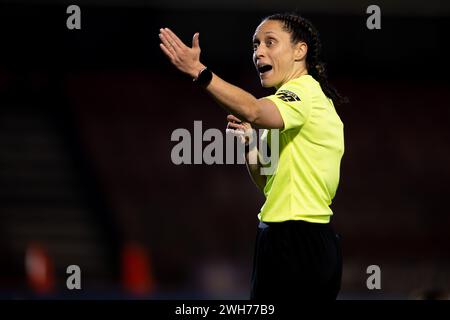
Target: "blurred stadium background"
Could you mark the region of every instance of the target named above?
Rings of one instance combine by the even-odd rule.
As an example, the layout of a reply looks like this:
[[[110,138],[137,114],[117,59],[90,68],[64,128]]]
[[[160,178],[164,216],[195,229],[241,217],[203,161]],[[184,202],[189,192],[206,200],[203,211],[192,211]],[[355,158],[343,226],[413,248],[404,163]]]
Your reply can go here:
[[[192,1],[112,1],[88,0],[75,2],[81,7],[81,30],[69,31],[66,27],[68,1],[1,1],[0,16],[0,299],[51,298],[143,298],[244,299],[248,297],[257,213],[264,200],[248,178],[245,165],[174,165],[171,161],[171,132],[179,127],[193,131],[193,120],[203,120],[203,128],[226,128],[226,115],[206,94],[193,87],[190,80],[173,69],[159,50],[158,29],[168,25],[189,43],[194,32],[199,31],[203,62],[225,79],[261,97],[271,92],[260,88],[251,60],[251,37],[261,18],[270,13],[298,8],[316,24],[322,35],[331,80],[350,98],[352,104],[337,109],[345,125],[346,144],[340,186],[333,205],[333,225],[342,236],[345,263],[341,299],[406,299],[444,297],[450,290],[450,217],[448,203],[450,187],[450,128],[448,39],[450,4],[440,1],[295,1]],[[69,291],[66,287],[66,267],[77,264],[82,269],[82,291]],[[366,29],[366,7],[372,3],[381,6],[382,29],[373,31]],[[380,265],[382,290],[367,290],[368,265]]]

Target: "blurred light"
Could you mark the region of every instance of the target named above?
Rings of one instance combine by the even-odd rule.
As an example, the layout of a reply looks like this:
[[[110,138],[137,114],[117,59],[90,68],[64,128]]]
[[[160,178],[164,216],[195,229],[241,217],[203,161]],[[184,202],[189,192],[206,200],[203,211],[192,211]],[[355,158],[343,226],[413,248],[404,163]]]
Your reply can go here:
[[[134,295],[144,295],[152,293],[155,285],[149,256],[146,250],[139,243],[127,243],[122,250],[122,281],[124,289],[128,292]]]
[[[40,294],[44,294],[48,293],[52,291],[54,287],[54,269],[53,264],[49,255],[43,245],[35,243],[32,243],[27,247],[25,257],[25,262],[26,272],[28,283],[31,289],[36,293]]]

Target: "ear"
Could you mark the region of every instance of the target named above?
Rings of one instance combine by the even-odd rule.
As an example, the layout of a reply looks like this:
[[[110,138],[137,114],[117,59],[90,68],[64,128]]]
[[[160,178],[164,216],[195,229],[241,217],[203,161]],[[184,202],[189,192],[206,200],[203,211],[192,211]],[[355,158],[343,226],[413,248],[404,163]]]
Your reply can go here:
[[[305,59],[308,49],[308,47],[306,43],[302,41],[299,41],[299,42],[295,44],[294,51],[294,55],[295,61],[300,61]]]

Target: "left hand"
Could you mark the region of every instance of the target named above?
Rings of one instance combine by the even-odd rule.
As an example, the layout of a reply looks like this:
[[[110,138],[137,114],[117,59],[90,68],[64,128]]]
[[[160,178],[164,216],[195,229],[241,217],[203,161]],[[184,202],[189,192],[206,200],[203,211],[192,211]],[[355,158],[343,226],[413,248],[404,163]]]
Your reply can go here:
[[[199,44],[199,33],[194,34],[192,42],[192,48],[186,46],[169,28],[161,28],[159,36],[161,40],[160,47],[161,49],[177,69],[191,76],[192,78],[196,78],[201,70],[206,67],[200,62],[200,52],[201,52]]]
[[[241,120],[235,116],[231,114],[227,116],[227,118],[228,122],[226,130],[227,133],[231,134],[240,138],[240,142],[246,145],[248,145],[252,143],[254,138],[253,134],[254,134],[251,124],[247,122]]]

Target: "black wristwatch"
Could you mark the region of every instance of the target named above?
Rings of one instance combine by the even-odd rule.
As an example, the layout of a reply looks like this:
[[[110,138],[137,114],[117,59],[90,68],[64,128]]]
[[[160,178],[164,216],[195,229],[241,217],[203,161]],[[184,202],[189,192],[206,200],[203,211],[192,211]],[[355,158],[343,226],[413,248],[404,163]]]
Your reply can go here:
[[[200,71],[197,77],[193,79],[193,82],[200,86],[204,87],[208,86],[212,79],[213,73],[206,67]]]

